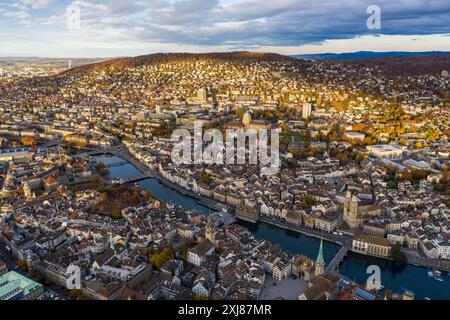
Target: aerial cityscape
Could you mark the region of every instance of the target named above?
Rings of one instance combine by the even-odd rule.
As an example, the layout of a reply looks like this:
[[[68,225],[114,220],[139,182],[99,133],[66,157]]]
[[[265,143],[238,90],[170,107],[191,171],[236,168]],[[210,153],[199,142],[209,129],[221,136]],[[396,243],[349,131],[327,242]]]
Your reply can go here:
[[[450,4],[445,1],[386,1],[343,4],[331,0],[337,21],[324,21],[324,6],[311,1],[280,1],[276,4],[251,0],[111,1],[89,1],[15,0],[0,4],[0,29],[7,45],[0,47],[0,300],[153,300],[194,301],[359,300],[450,300],[450,25]],[[234,310],[239,313],[270,315],[270,304]],[[190,314],[189,305],[178,314]],[[279,24],[292,22],[292,28]]]

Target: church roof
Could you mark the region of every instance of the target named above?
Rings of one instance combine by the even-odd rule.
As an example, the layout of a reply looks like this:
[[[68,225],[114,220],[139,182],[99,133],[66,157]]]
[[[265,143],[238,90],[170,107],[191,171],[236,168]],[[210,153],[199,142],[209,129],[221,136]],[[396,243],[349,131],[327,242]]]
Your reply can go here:
[[[323,239],[321,239],[318,255],[316,259],[316,263],[321,263],[319,264],[325,265],[324,259],[323,256]]]

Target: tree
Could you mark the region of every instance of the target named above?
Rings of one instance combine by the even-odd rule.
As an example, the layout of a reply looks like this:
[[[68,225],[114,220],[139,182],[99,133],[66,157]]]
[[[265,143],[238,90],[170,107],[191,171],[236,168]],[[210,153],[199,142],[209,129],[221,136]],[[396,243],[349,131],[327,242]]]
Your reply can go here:
[[[144,195],[144,199],[147,201],[151,201],[149,200],[153,199],[153,195],[150,191],[146,191]]]
[[[316,205],[316,200],[314,196],[308,195],[304,197],[302,201],[302,207],[305,209],[312,207],[315,203]]]
[[[26,261],[21,259],[16,262],[16,265],[19,270],[23,272],[26,272],[28,269]]]
[[[238,119],[242,119],[243,115],[244,115],[244,111],[243,108],[239,107],[238,106],[235,110],[235,114]]]
[[[151,263],[156,269],[160,270],[164,263],[169,260],[174,259],[174,255],[173,250],[169,247],[164,248],[160,253],[151,255],[149,259]]]
[[[396,243],[396,244],[392,246],[390,253],[390,257],[395,261],[403,263],[407,263],[408,260],[407,257],[403,251],[401,251],[401,246],[399,242]]]
[[[209,184],[212,182],[212,179],[209,174],[205,171],[204,171],[200,177],[200,180],[202,183]]]
[[[150,261],[153,266],[154,267],[158,270],[160,270],[164,262],[162,260],[161,256],[159,254],[155,254],[150,257]]]
[[[115,208],[112,212],[112,218],[117,220],[122,218],[122,213],[120,209],[119,208]]]
[[[411,181],[412,179],[412,173],[408,170],[406,170],[402,172],[401,175],[402,180]]]
[[[109,196],[107,192],[105,192],[100,195],[100,200],[104,202],[110,201],[109,200]]]
[[[22,144],[25,146],[32,146],[36,144],[36,139],[33,137],[26,136],[21,139]]]
[[[172,249],[170,247],[166,247],[161,253],[162,258],[167,261],[168,260],[170,260],[174,258],[174,254]]]
[[[100,162],[97,166],[97,170],[99,171],[101,175],[105,176],[109,174],[109,170],[108,169],[105,165],[105,164]]]
[[[91,182],[93,186],[95,186],[102,185],[104,181],[101,178],[98,174],[91,176]]]
[[[364,158],[364,156],[360,154],[358,154],[357,153],[356,158],[355,160],[357,165],[359,166],[363,160]]]
[[[154,254],[156,251],[154,247],[152,246],[148,247],[146,249],[146,254],[150,256]]]
[[[73,290],[69,290],[69,296],[73,299],[78,300],[81,296],[81,290],[79,289],[71,289]]]
[[[420,169],[416,169],[412,171],[412,173],[413,179],[418,180],[426,179],[428,172],[426,170]]]
[[[342,165],[347,165],[350,161],[349,156],[348,158],[348,153],[344,152],[341,152],[336,155],[336,156],[339,161],[339,164]]]

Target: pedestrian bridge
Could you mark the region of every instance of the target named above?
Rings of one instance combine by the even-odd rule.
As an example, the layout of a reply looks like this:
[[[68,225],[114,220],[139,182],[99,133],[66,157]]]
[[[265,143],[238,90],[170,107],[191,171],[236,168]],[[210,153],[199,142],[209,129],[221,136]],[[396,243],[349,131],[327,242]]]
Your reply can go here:
[[[328,274],[336,271],[342,261],[343,261],[347,254],[350,249],[350,247],[348,244],[344,244],[339,251],[334,257],[330,264],[326,267],[325,272],[325,274]]]
[[[123,179],[122,180],[124,184],[136,182],[143,180],[144,180],[155,177],[154,176],[154,173],[150,172],[149,172],[139,175],[130,177]]]
[[[119,162],[115,163],[104,165],[108,168],[120,166],[128,164],[130,162],[124,161]]]

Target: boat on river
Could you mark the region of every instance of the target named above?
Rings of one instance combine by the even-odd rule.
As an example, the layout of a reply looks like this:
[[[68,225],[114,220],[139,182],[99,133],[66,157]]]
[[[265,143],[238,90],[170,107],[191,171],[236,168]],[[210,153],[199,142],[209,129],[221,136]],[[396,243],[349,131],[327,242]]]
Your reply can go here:
[[[434,278],[436,281],[443,282],[443,278],[439,275],[435,274]]]

